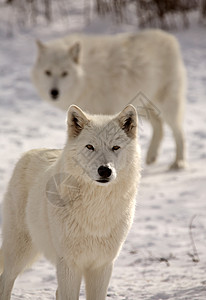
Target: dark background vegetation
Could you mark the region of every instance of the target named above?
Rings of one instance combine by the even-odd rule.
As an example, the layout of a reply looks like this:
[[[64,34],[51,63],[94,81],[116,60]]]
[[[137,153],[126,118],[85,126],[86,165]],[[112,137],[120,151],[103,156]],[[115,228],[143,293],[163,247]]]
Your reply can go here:
[[[131,13],[136,16],[137,27],[141,28],[150,27],[158,27],[164,29],[176,28],[180,26],[189,27],[189,14],[194,11],[198,11],[199,17],[199,21],[206,19],[206,0],[125,0],[83,0],[82,10],[86,22],[91,22],[91,12],[94,12],[103,18],[110,16],[117,23],[130,23],[130,15]],[[67,0],[0,0],[1,9],[8,7],[12,10],[13,16],[12,16],[16,23],[18,25],[22,27],[30,25],[32,26],[40,22],[49,23],[63,16],[69,19],[71,5],[71,1]]]

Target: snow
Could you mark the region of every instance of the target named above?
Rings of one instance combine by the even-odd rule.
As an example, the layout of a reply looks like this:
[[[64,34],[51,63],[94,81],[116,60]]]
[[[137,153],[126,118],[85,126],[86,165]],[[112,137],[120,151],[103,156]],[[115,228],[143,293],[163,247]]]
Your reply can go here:
[[[170,131],[166,127],[164,140],[158,162],[153,166],[143,166],[142,178],[137,203],[136,213],[134,223],[119,257],[116,261],[108,293],[108,299],[125,300],[135,300],[139,299],[150,300],[172,299],[185,300],[201,300],[206,299],[206,206],[205,198],[206,192],[206,76],[206,32],[205,28],[193,21],[189,29],[180,29],[174,32],[180,43],[188,74],[188,90],[185,119],[185,127],[187,144],[188,168],[181,172],[168,171],[168,165],[172,161],[174,153],[174,146]],[[7,35],[5,29],[5,22],[0,24],[0,126],[1,130],[0,149],[1,162],[0,167],[0,179],[1,203],[14,166],[22,153],[30,149],[39,147],[58,148],[63,147],[66,139],[65,113],[53,107],[39,99],[30,80],[30,72],[35,56],[35,38],[46,39],[66,34],[72,31],[77,31],[101,33],[113,33],[125,31],[136,31],[135,25],[116,25],[106,20],[99,20],[96,16],[88,26],[80,19],[81,15],[74,11],[70,16],[69,31],[63,23],[23,30]],[[57,284],[54,268],[46,259],[42,258],[16,280],[12,295],[12,300],[23,299],[54,299]],[[144,159],[150,135],[150,126],[144,122],[140,134],[140,142]],[[189,229],[192,220],[192,234],[199,257],[199,262],[194,262],[191,256],[194,252]],[[82,285],[80,299],[85,299],[84,289]]]

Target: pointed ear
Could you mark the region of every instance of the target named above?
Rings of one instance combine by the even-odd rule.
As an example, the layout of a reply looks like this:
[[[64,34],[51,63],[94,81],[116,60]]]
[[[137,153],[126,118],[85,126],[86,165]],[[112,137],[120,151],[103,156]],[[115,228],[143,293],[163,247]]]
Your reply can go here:
[[[130,104],[124,108],[124,109],[117,117],[120,127],[124,130],[128,137],[133,138],[135,138],[137,134],[137,129],[138,119],[136,110],[134,106]]]
[[[42,42],[40,40],[36,40],[36,44],[39,52],[40,53],[46,50],[47,46]]]
[[[69,50],[69,54],[72,59],[75,63],[79,63],[79,59],[81,47],[79,42],[76,42]]]
[[[84,113],[79,107],[75,105],[71,105],[69,108],[67,116],[67,120],[69,136],[71,137],[75,137],[78,136],[85,126],[85,125],[89,123],[89,120]]]

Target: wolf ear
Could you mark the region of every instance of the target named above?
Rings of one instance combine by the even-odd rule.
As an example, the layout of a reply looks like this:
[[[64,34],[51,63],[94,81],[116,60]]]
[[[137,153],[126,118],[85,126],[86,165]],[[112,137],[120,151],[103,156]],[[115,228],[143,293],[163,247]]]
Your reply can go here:
[[[85,125],[89,123],[89,120],[84,113],[79,107],[75,105],[71,105],[69,108],[68,112],[67,119],[68,128],[69,136],[74,137],[78,136],[85,126]]]
[[[137,127],[138,119],[136,110],[134,106],[130,104],[124,108],[124,109],[117,117],[120,127],[124,130],[128,137],[133,138],[135,138],[137,134]]]
[[[47,46],[42,42],[40,40],[36,40],[36,44],[39,51],[39,53],[40,53],[46,50]]]
[[[79,63],[79,61],[80,51],[81,47],[79,42],[76,42],[69,50],[69,54],[72,59],[75,63]]]

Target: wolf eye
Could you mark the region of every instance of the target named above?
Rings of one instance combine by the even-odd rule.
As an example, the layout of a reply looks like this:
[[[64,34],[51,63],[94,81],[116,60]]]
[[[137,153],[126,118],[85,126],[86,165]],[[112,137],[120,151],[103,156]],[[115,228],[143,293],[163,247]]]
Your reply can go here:
[[[112,151],[116,151],[117,150],[121,148],[118,146],[113,146],[112,149]]]
[[[89,144],[85,146],[90,150],[94,151],[94,147],[92,145]]]
[[[67,73],[69,72],[66,71],[62,72],[61,76],[64,77],[65,77],[69,74]]]
[[[46,69],[45,73],[47,76],[51,76],[52,75],[51,71],[47,70]]]

